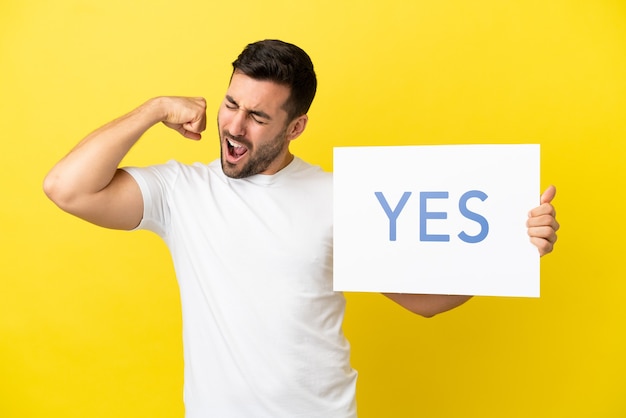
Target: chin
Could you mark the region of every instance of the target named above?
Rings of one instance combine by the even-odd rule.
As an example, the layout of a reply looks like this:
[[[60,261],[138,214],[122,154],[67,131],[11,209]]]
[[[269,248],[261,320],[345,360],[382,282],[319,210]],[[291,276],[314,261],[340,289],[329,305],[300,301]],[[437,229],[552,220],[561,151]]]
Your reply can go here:
[[[224,157],[222,155],[221,160],[221,164],[222,170],[225,175],[230,178],[237,179],[242,178],[247,176],[243,175],[242,174],[242,170],[240,169],[236,166],[226,161]]]

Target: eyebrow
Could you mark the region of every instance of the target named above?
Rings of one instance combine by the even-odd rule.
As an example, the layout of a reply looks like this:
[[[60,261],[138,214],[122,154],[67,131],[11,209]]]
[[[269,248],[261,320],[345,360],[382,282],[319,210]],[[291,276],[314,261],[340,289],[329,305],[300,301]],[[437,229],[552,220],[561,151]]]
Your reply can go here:
[[[263,119],[272,120],[272,118],[266,113],[260,110],[247,110],[248,113],[263,118]],[[239,107],[239,105],[233,97],[229,95],[226,95],[226,100],[230,102],[232,104],[238,107]]]

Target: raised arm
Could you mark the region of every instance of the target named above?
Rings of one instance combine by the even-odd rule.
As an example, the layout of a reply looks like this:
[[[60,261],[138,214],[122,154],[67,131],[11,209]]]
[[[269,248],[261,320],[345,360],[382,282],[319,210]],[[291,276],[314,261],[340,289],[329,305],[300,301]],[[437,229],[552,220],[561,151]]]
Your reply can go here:
[[[539,206],[531,210],[528,215],[527,226],[528,234],[532,243],[536,246],[541,257],[551,252],[557,239],[557,232],[560,226],[556,219],[556,212],[554,207],[551,203],[556,194],[556,187],[550,186],[541,196]],[[469,300],[473,296],[451,295],[403,294],[391,294],[385,293],[384,295],[402,306],[412,312],[425,317],[431,317],[437,314],[453,309]]]
[[[159,97],[148,101],[129,113],[109,123],[90,134],[53,167],[44,180],[44,190],[47,196],[63,210],[95,224],[108,228],[129,230],[137,226],[141,220],[143,212],[143,200],[137,184],[131,176],[118,168],[121,161],[131,148],[149,128],[160,122],[177,131],[189,139],[199,139],[206,126],[206,101],[201,98]]]

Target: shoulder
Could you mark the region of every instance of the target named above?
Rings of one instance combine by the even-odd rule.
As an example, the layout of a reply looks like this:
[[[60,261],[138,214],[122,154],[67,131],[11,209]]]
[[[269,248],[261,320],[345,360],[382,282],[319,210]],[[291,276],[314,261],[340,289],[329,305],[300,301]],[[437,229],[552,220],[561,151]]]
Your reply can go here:
[[[293,170],[290,177],[297,180],[309,180],[314,182],[318,182],[322,184],[332,184],[332,173],[325,171],[319,166],[311,164],[295,156],[293,163]]]
[[[163,181],[169,183],[178,181],[179,179],[188,180],[196,178],[202,178],[219,173],[222,170],[215,170],[212,163],[208,164],[200,163],[187,164],[175,160],[171,160],[163,164],[159,164],[143,167],[124,167],[123,169],[136,178],[142,178],[149,181],[152,179]]]
[[[313,201],[317,202],[314,206],[319,210],[323,210],[318,205],[326,205],[332,201],[333,189],[333,180],[332,173],[325,171],[319,166],[308,163],[296,157],[291,166],[289,174],[285,178],[284,184],[286,192],[292,198],[311,205]]]

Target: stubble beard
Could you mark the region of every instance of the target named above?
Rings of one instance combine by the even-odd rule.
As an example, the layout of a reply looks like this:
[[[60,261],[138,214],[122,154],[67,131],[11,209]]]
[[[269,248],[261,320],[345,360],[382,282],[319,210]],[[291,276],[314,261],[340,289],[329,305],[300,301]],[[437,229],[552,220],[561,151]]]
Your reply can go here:
[[[231,135],[225,131],[221,131],[220,140],[220,158],[223,172],[227,177],[238,179],[249,177],[266,171],[271,164],[280,156],[285,146],[286,128],[271,140],[266,143],[253,147],[250,141],[244,137],[236,137]],[[232,164],[226,160],[225,152],[228,152],[226,143],[228,138],[245,145],[248,149],[246,153],[247,157],[247,161],[243,163]]]

